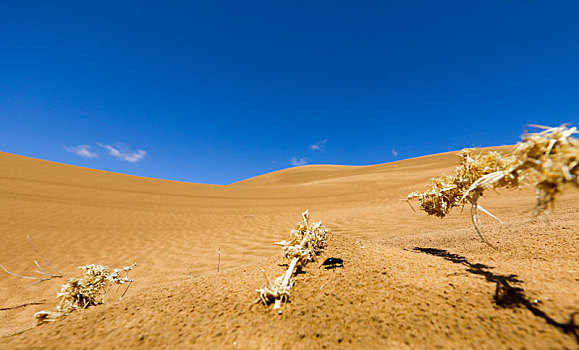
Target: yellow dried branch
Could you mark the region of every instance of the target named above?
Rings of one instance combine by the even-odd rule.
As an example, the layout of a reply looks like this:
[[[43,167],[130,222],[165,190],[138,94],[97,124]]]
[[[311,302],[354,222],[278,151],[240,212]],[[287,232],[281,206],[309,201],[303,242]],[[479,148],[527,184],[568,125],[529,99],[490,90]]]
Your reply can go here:
[[[281,302],[285,302],[289,300],[290,290],[294,282],[292,278],[296,268],[303,268],[308,262],[315,261],[317,255],[321,253],[325,247],[328,230],[323,225],[321,221],[316,223],[310,224],[310,220],[309,211],[306,210],[302,215],[302,221],[298,223],[296,229],[292,230],[289,239],[276,243],[282,246],[282,250],[284,257],[291,260],[287,271],[283,275],[272,281],[266,277],[266,282],[261,288],[256,290],[259,294],[258,302],[265,304],[275,303],[274,310],[281,308]]]
[[[308,262],[315,261],[316,257],[323,249],[325,247],[328,230],[323,225],[321,221],[311,224],[309,222],[310,218],[308,210],[301,214],[304,220],[298,223],[296,229],[292,230],[289,238],[290,239],[275,243],[281,246],[284,257],[290,260],[297,257],[299,259],[298,264],[298,268],[305,266]]]
[[[259,300],[265,305],[273,303],[277,300],[285,301],[289,300],[290,294],[290,288],[293,286],[294,280],[290,279],[289,283],[284,287],[282,284],[285,274],[280,276],[273,281],[266,276],[265,275],[266,282],[261,288],[256,290],[259,294]]]
[[[506,188],[512,189],[521,187],[525,178],[532,179],[537,192],[536,215],[549,210],[553,204],[557,195],[561,192],[565,184],[579,185],[579,141],[572,136],[577,133],[577,128],[563,125],[559,127],[534,126],[544,130],[536,133],[525,133],[512,154],[506,157],[496,152],[491,152],[475,155],[472,149],[464,149],[459,153],[460,163],[451,175],[445,175],[432,179],[428,188],[423,192],[413,192],[407,196],[406,200],[417,200],[421,209],[432,215],[444,218],[452,208],[468,203],[472,204],[472,218],[476,232],[484,239],[478,215],[478,209],[496,218],[478,205],[478,200],[487,189]]]
[[[519,184],[516,180],[527,174],[535,179],[534,184],[537,191],[536,213],[539,214],[549,209],[554,203],[557,196],[566,184],[572,184],[579,187],[579,141],[572,136],[578,132],[576,127],[569,128],[564,125],[552,128],[541,126],[535,126],[545,130],[537,133],[531,133],[523,135],[522,141],[517,144],[512,157],[515,161],[508,167],[482,177],[472,184],[464,196],[474,191],[478,191],[491,187],[495,188],[504,187],[503,183],[513,182],[518,188]]]
[[[38,324],[49,322],[65,317],[71,312],[80,310],[103,303],[109,288],[114,285],[119,285],[134,282],[126,277],[136,264],[119,269],[110,270],[107,266],[91,264],[79,267],[83,270],[83,276],[79,278],[69,278],[67,283],[61,286],[61,290],[58,294],[60,301],[55,312],[42,311],[38,312],[34,315]],[[124,273],[124,277],[120,276]]]
[[[432,179],[428,189],[423,192],[413,192],[407,196],[407,200],[417,199],[421,209],[432,215],[440,217],[445,217],[452,208],[463,205],[468,202],[472,202],[474,198],[482,196],[486,187],[477,188],[471,190],[473,184],[478,180],[485,176],[496,173],[513,165],[517,160],[512,157],[506,157],[497,152],[490,152],[483,154],[475,154],[473,149],[464,149],[459,152],[460,163],[451,175],[445,175]],[[520,179],[506,176],[502,178],[501,187],[514,188],[518,186]]]

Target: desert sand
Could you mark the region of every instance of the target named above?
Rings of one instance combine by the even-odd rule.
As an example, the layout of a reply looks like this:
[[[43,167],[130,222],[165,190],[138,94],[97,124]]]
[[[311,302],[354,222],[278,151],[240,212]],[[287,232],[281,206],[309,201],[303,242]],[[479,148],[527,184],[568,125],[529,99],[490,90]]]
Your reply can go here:
[[[66,276],[79,276],[78,266],[95,263],[115,267],[139,264],[129,275],[136,280],[120,302],[120,290],[112,291],[104,304],[71,315],[54,323],[35,326],[34,312],[56,308],[56,293],[65,280],[55,279],[38,284],[0,272],[0,349],[60,348],[136,349],[141,348],[311,349],[328,348],[409,349],[451,348],[456,349],[578,349],[579,295],[579,191],[569,186],[549,217],[533,218],[534,196],[532,189],[491,193],[480,203],[504,221],[503,225],[483,216],[486,238],[499,248],[494,250],[482,242],[473,230],[468,208],[441,220],[411,209],[401,198],[424,187],[430,178],[451,171],[458,163],[454,152],[370,166],[311,165],[283,170],[225,186],[182,183],[109,173],[8,154],[0,152],[0,263],[17,274],[34,275],[36,254],[26,238],[27,233],[41,253]],[[277,277],[287,268],[279,247],[271,243],[285,239],[308,208],[314,220],[322,220],[330,231],[327,248],[319,258],[338,257],[344,260],[344,267],[326,271],[313,262],[297,277],[289,303],[283,305],[281,316],[268,307],[254,303],[265,275]]]

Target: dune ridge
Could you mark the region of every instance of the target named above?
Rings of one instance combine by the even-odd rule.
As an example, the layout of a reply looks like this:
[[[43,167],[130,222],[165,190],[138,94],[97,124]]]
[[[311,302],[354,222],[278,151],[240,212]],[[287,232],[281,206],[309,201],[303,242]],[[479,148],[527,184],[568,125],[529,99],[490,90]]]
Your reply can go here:
[[[124,301],[113,302],[80,312],[52,325],[34,327],[33,312],[56,306],[55,294],[63,280],[53,280],[31,288],[28,282],[0,272],[0,340],[1,348],[72,348],[113,346],[117,348],[179,348],[216,346],[223,348],[389,347],[400,348],[434,347],[525,348],[575,348],[578,343],[575,335],[541,318],[525,305],[500,306],[493,297],[500,276],[516,275],[510,284],[524,290],[524,300],[538,300],[535,307],[557,323],[564,324],[579,307],[579,273],[578,190],[571,189],[561,197],[548,223],[542,218],[532,220],[533,194],[530,190],[506,192],[486,198],[484,206],[505,221],[504,225],[485,220],[487,238],[501,249],[495,252],[477,239],[466,213],[457,212],[443,220],[413,212],[401,198],[426,184],[428,179],[453,169],[457,162],[454,152],[371,166],[345,166],[315,165],[288,169],[223,186],[157,180],[74,167],[0,152],[0,252],[0,263],[16,273],[33,274],[35,255],[25,238],[28,233],[42,253],[67,276],[78,274],[77,266],[94,263],[117,267],[139,263],[131,276],[136,279]],[[343,256],[346,266],[334,272],[310,267],[296,286],[291,299],[280,318],[264,307],[250,305],[263,278],[262,270],[272,277],[282,270],[279,248],[270,243],[284,239],[306,207],[329,228],[331,237],[325,256]],[[465,258],[453,263],[451,254]],[[218,250],[222,253],[217,274]]]

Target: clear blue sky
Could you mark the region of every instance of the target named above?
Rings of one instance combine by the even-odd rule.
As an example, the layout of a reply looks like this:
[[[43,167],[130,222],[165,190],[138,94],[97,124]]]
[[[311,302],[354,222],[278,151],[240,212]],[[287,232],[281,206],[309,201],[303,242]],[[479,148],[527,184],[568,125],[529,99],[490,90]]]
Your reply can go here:
[[[517,142],[525,124],[558,125],[565,122],[579,124],[579,1],[295,1],[218,1],[28,1],[0,1],[0,150],[79,166],[150,177],[202,183],[226,184],[297,164],[375,164],[473,146],[487,146]]]

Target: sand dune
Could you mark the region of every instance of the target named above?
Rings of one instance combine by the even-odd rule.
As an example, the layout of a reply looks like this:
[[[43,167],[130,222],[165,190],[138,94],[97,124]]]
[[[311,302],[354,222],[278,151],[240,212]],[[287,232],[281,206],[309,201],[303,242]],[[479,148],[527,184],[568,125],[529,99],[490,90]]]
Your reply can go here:
[[[411,210],[401,197],[424,186],[429,178],[452,170],[458,162],[453,152],[373,166],[313,165],[283,170],[225,186],[205,185],[150,179],[104,172],[0,153],[0,263],[16,273],[34,275],[36,254],[25,238],[28,233],[45,257],[66,276],[78,275],[78,266],[93,263],[116,267],[139,263],[131,276],[136,279],[126,298],[70,315],[66,320],[34,328],[33,313],[56,306],[55,294],[63,280],[54,280],[33,286],[27,281],[0,272],[0,348],[251,348],[480,348],[577,348],[579,341],[569,320],[579,309],[579,191],[571,188],[561,197],[550,219],[532,219],[533,193],[529,190],[492,194],[482,204],[506,221],[503,225],[485,220],[487,239],[500,247],[496,252],[481,242],[473,231],[467,213],[457,212],[442,221]],[[270,243],[286,238],[306,207],[330,229],[331,235],[325,256],[338,256],[347,261],[344,268],[332,271],[310,267],[300,276],[282,316],[274,315],[270,309],[252,303],[263,280],[262,270],[274,277],[283,271],[279,247]],[[497,287],[506,284],[521,290],[506,290],[513,295],[494,298]]]

